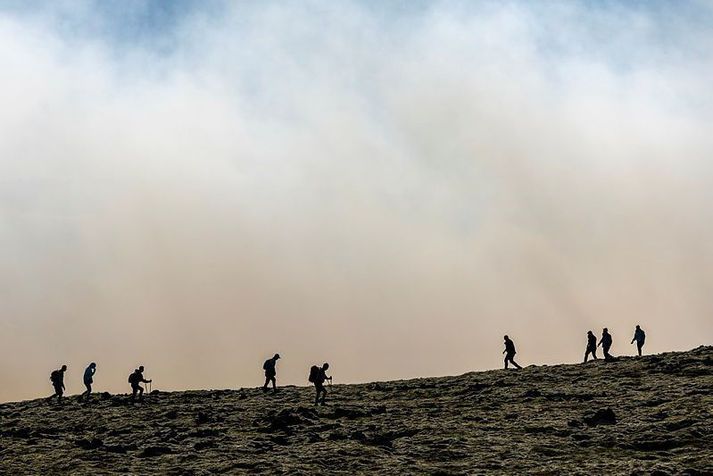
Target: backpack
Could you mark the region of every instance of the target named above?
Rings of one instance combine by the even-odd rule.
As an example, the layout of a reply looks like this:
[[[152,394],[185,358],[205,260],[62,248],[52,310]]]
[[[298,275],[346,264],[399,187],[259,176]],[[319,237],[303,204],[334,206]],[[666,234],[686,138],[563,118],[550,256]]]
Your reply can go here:
[[[137,373],[133,372],[132,372],[128,378],[128,383],[133,384],[134,384],[138,383],[139,377]]]
[[[266,360],[263,365],[263,370],[267,370],[270,365],[270,360]]]
[[[60,377],[60,373],[58,370],[54,370],[53,372],[52,370],[50,377],[50,381],[54,384],[55,384],[59,383]]]
[[[310,373],[308,379],[309,382],[313,383],[317,381],[319,377],[320,369],[318,366],[314,365],[310,368]]]

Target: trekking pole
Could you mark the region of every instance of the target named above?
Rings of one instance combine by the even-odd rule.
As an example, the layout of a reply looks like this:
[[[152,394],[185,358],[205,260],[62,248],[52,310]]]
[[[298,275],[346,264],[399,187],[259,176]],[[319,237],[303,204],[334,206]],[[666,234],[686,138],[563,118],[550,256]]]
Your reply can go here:
[[[151,394],[152,383],[150,382],[148,383],[149,389],[149,394]]]

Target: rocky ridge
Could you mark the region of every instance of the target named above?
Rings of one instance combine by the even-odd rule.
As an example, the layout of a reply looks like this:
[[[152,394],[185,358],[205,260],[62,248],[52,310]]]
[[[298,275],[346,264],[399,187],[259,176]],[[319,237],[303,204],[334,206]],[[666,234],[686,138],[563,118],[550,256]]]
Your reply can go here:
[[[327,407],[312,406],[313,388],[287,386],[275,395],[257,389],[155,392],[140,404],[128,404],[126,395],[97,394],[89,405],[72,396],[62,407],[42,400],[0,404],[0,474],[166,474],[185,475],[277,473],[462,474],[713,474],[713,347],[707,346],[688,351],[574,365],[530,366],[520,371],[497,370],[447,377],[333,386]]]

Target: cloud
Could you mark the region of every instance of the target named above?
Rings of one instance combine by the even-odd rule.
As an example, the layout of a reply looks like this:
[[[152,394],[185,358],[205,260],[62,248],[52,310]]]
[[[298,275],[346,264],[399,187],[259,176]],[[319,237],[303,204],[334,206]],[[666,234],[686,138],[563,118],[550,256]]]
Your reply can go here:
[[[81,366],[98,362],[97,386],[121,392],[127,375],[139,362],[163,389],[258,385],[262,360],[280,351],[280,382],[303,384],[309,364],[328,359],[341,382],[453,373],[500,366],[500,336],[506,332],[515,338],[523,363],[578,361],[587,329],[612,328],[616,353],[625,353],[634,323],[648,330],[650,351],[687,348],[711,341],[711,212],[711,97],[708,82],[713,64],[709,4],[700,3],[672,13],[665,5],[643,6],[448,2],[389,8],[357,3],[186,4],[184,9],[166,13],[140,2],[97,12],[92,3],[63,3],[37,11],[17,7],[0,14],[0,218],[1,399],[29,398],[46,392],[44,374],[65,361],[75,376],[70,390],[79,390]]]

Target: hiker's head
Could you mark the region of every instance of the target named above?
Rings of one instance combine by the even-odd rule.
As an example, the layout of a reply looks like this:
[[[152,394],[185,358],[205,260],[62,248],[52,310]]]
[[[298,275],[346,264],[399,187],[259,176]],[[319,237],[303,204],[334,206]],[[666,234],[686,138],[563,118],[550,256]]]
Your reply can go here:
[[[603,328],[603,333],[608,333],[608,328]]]
[[[280,355],[276,353],[273,358],[275,360],[276,360],[280,359]]]
[[[589,335],[593,335],[593,333],[591,330],[586,333]]]
[[[89,367],[94,368],[96,368],[96,364],[97,363],[93,362],[91,363],[90,363]]]
[[[639,330],[640,330],[640,326],[638,325],[636,325],[636,329]]]
[[[139,372],[143,372],[144,370],[144,366],[139,366],[138,370]]]
[[[67,366],[66,365],[62,365],[61,370],[61,371],[65,371],[67,370]]]
[[[508,335],[504,335],[504,339],[506,342],[509,338]]]
[[[324,363],[322,367],[323,370],[327,370],[329,368],[329,364],[328,363]]]

